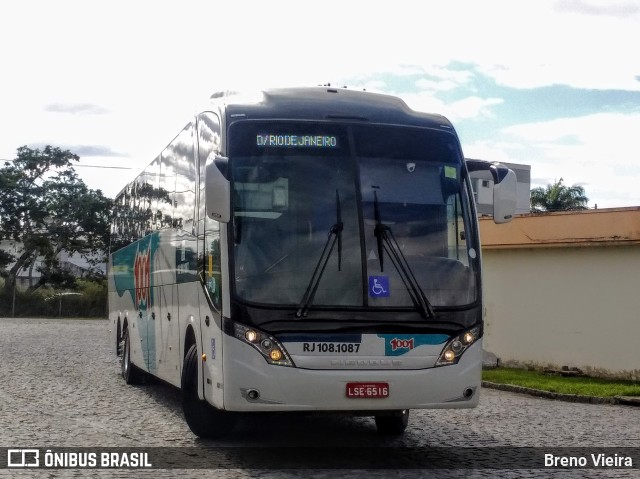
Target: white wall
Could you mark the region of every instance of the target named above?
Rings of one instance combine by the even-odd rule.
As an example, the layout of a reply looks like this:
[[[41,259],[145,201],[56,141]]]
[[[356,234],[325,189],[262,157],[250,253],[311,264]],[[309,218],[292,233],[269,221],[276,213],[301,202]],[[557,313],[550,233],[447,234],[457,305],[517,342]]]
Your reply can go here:
[[[578,367],[592,374],[640,379],[640,245],[630,246],[567,247],[558,248],[483,249],[485,316],[485,327],[484,349],[498,356],[504,364]]]

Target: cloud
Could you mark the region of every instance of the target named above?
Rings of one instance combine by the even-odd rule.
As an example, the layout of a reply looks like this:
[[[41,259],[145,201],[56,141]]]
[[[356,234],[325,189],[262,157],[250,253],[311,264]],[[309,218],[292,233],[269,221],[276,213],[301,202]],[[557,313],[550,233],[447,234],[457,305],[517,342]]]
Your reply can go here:
[[[608,207],[640,205],[640,190],[636,187],[640,182],[640,164],[637,156],[640,149],[640,113],[598,113],[575,118],[561,118],[549,121],[515,125],[503,129],[496,134],[507,144],[519,144],[520,148],[500,148],[497,143],[485,145],[489,151],[492,146],[508,156],[512,162],[528,164],[532,167],[532,187],[545,185],[552,179],[564,178],[567,184],[584,185],[591,204],[596,203],[601,207]]]
[[[453,120],[470,119],[493,118],[494,114],[491,107],[504,103],[504,100],[500,98],[483,98],[475,96],[472,96],[453,103],[451,106],[453,113]]]
[[[464,120],[494,117],[494,107],[505,102],[502,98],[494,97],[483,97],[478,93],[474,80],[488,80],[479,76],[474,64],[455,62],[450,62],[443,65],[403,65],[398,68],[387,69],[364,75],[346,83],[356,88],[399,96],[413,109],[417,111],[436,113],[443,115],[454,122]]]
[[[557,11],[565,13],[574,13],[599,16],[609,16],[621,18],[628,18],[632,16],[640,14],[640,6],[637,2],[627,1],[617,1],[609,0],[597,2],[581,0],[561,0],[556,3],[555,8]]]
[[[494,118],[492,107],[501,104],[505,101],[500,98],[483,98],[476,96],[472,96],[453,102],[446,102],[435,97],[430,92],[422,92],[417,94],[405,94],[400,95],[411,108],[418,111],[431,112],[442,114],[454,123],[463,120],[490,118]]]
[[[475,158],[493,162],[512,163],[519,163],[516,159],[518,156],[514,154],[523,148],[522,144],[516,143],[499,142],[488,140],[485,140],[472,143],[463,143],[462,145],[464,152],[466,158]]]
[[[638,144],[637,133],[640,129],[640,113],[597,113],[575,118],[560,118],[549,121],[515,125],[503,129],[504,133],[540,143],[569,139],[571,143],[577,143],[588,144],[592,146],[597,145],[610,149],[617,146],[629,146]],[[625,156],[629,155],[630,151],[638,150],[626,150]]]
[[[87,103],[74,103],[70,104],[60,103],[52,103],[45,105],[44,110],[49,112],[88,115],[100,115],[110,113],[107,109],[98,105]]]
[[[623,54],[632,46],[640,43],[640,4],[629,2],[593,2],[579,1],[550,4],[548,2],[536,1],[532,2],[506,2],[504,13],[499,17],[510,21],[493,24],[493,19],[488,19],[487,27],[480,32],[471,25],[468,37],[474,39],[469,45],[468,54],[457,52],[456,56],[460,61],[465,58],[477,65],[477,70],[501,85],[521,89],[558,85],[563,85],[584,89],[640,91],[640,84],[636,78],[640,72],[640,65],[635,57]],[[567,11],[587,13],[570,15]],[[564,5],[566,12],[557,12]]]
[[[68,149],[76,154],[81,157],[125,157],[129,155],[123,153],[112,150],[110,147],[99,145],[74,145],[67,147]]]
[[[127,157],[129,155],[115,151],[109,147],[101,145],[79,145],[57,144],[55,146],[63,150],[67,150],[76,155],[82,158],[85,157]],[[41,142],[35,142],[28,145],[31,149],[42,149],[51,143]]]
[[[422,70],[420,77],[416,82],[416,86],[421,90],[428,90],[436,92],[442,92],[454,90],[461,87],[469,85],[475,76],[474,65],[465,65],[463,66],[452,63],[444,66],[438,65],[425,66]]]

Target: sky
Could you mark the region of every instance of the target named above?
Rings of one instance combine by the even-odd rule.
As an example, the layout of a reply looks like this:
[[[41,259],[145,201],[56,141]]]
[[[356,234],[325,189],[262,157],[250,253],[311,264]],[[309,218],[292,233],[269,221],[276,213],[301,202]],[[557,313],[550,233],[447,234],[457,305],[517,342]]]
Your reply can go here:
[[[640,206],[640,0],[461,0],[435,1],[395,0],[391,2],[346,0],[314,2],[279,0],[247,1],[13,0],[2,3],[0,19],[0,159],[14,159],[18,147],[58,146],[82,157],[75,168],[86,184],[112,198],[170,142],[215,91],[327,84],[397,95],[417,110],[443,114],[453,122],[466,157],[531,165],[531,188],[564,179],[564,184],[584,186],[591,208]]]

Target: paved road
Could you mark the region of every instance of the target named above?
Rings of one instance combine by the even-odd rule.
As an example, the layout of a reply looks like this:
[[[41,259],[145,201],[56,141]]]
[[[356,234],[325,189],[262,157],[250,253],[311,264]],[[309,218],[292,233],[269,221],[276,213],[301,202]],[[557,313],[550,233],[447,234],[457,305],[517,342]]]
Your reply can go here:
[[[536,398],[483,388],[479,407],[473,410],[441,410],[413,411],[410,426],[402,438],[385,438],[376,434],[373,420],[366,418],[256,416],[242,420],[234,434],[223,441],[201,441],[190,432],[182,416],[178,392],[165,384],[152,382],[139,386],[126,386],[120,376],[118,362],[108,347],[108,321],[9,319],[0,319],[0,447],[71,447],[193,447],[196,452],[215,445],[231,448],[249,445],[307,446],[311,448],[330,445],[338,447],[368,446],[396,452],[406,450],[418,453],[442,446],[489,447],[492,452],[515,447],[541,447],[552,451],[561,447],[591,448],[640,446],[640,409],[624,406],[576,404]],[[392,469],[363,471],[243,469],[244,465],[230,457],[227,469],[187,471],[184,477],[460,477],[640,477],[639,470],[496,470],[480,469],[422,470]],[[176,477],[180,470],[44,470],[23,472],[13,469],[0,471],[0,477],[94,477]]]

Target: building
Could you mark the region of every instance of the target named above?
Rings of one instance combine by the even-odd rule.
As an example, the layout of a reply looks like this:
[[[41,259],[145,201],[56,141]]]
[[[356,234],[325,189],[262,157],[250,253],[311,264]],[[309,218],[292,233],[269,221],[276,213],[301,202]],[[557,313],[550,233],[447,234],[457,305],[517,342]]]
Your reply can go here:
[[[529,214],[515,217],[510,223],[497,225],[489,218],[480,219],[484,273],[485,325],[484,349],[499,358],[505,365],[560,368],[564,366],[577,368],[593,376],[640,379],[640,356],[638,352],[640,297],[637,290],[640,280],[640,207]]]

